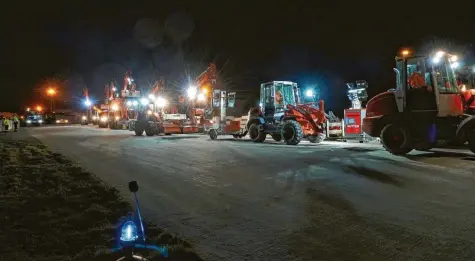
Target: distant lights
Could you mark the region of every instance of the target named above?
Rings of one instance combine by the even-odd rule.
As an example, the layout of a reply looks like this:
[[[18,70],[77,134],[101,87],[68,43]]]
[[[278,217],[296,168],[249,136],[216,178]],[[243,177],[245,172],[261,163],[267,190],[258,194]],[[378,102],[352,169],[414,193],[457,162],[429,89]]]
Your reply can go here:
[[[149,100],[147,98],[143,98],[140,100],[142,105],[148,105],[149,104]]]

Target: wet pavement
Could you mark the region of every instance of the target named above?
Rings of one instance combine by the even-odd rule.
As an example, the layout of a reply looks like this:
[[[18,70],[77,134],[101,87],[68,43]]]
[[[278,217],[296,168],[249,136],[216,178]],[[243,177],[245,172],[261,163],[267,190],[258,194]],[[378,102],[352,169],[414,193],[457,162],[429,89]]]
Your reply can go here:
[[[438,152],[415,152],[407,157],[396,157],[384,152],[378,144],[331,142],[316,145],[305,142],[298,146],[288,146],[275,142],[269,137],[264,144],[224,137],[212,142],[207,136],[183,135],[152,137],[135,137],[132,132],[101,129],[91,127],[64,126],[25,129],[53,150],[65,154],[108,183],[117,186],[128,200],[127,181],[138,180],[140,187],[139,196],[145,217],[156,224],[189,240],[203,258],[217,260],[469,260],[475,260],[475,155],[463,150],[452,150],[448,153]]]

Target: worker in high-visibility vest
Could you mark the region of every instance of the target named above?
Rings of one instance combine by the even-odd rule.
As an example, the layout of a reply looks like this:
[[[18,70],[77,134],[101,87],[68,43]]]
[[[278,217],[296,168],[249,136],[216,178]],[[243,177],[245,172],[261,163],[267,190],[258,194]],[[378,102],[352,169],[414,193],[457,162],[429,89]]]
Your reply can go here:
[[[15,115],[13,116],[14,132],[17,132],[18,130],[19,120],[17,115]]]
[[[3,120],[3,124],[6,132],[7,130],[8,132],[9,127],[9,123],[10,123],[9,119],[5,117]]]

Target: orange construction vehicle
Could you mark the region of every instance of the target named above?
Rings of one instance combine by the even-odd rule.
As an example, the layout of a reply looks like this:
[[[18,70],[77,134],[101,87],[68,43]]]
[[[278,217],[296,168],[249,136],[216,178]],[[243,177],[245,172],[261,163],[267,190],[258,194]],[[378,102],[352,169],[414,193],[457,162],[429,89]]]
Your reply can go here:
[[[211,63],[208,68],[195,79],[195,85],[190,86],[187,91],[188,97],[191,103],[189,109],[187,113],[192,124],[198,126],[200,132],[206,132],[211,128],[213,124],[214,108],[220,105],[213,105],[213,97],[212,95],[217,90],[217,74],[216,65],[213,63]]]
[[[268,134],[276,141],[284,140],[287,145],[298,145],[303,138],[307,138],[312,143],[321,143],[325,138],[324,124],[326,121],[324,110],[324,102],[320,99],[318,108],[313,105],[301,104],[302,101],[300,91],[296,83],[285,81],[273,81],[261,85],[259,107],[251,108],[247,117],[243,117],[239,120],[232,120],[228,122],[225,115],[225,105],[228,98],[223,90],[221,94],[221,121],[218,128],[214,128],[209,131],[210,139],[216,139],[219,135],[226,134],[230,134],[236,137],[243,137],[249,134],[251,141],[262,143]]]
[[[373,137],[379,137],[385,149],[390,153],[400,155],[406,154],[413,150],[428,150],[435,147],[440,147],[452,144],[463,144],[468,141],[470,150],[475,153],[475,116],[470,116],[464,113],[464,104],[460,95],[460,91],[457,85],[454,70],[454,56],[445,52],[440,51],[427,55],[413,55],[405,51],[396,57],[396,66],[395,70],[397,77],[396,88],[380,94],[369,100],[366,106],[366,116],[363,120],[363,131]],[[417,81],[410,81],[412,76],[423,77]]]

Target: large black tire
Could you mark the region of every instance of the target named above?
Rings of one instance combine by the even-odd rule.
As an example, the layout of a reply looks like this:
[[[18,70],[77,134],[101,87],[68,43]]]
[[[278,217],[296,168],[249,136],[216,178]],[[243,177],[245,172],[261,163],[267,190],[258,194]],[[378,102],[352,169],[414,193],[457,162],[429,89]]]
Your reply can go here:
[[[471,151],[471,152],[475,153],[475,129],[473,130],[468,135],[468,140],[469,148]]]
[[[282,137],[284,141],[287,145],[295,145],[299,144],[303,137],[303,131],[301,126],[297,121],[293,120],[288,120],[283,124],[282,131]]]
[[[145,128],[146,137],[147,136],[154,136],[157,132],[156,133],[156,128],[154,127],[149,126]]]
[[[412,151],[413,149],[410,138],[409,133],[404,127],[394,124],[387,124],[382,130],[380,136],[381,142],[384,148],[389,152],[395,155],[404,155]]]
[[[216,129],[210,129],[208,133],[209,133],[209,135],[210,139],[214,140],[217,139],[218,135]]]
[[[144,129],[138,128],[136,126],[136,129],[134,131],[137,137],[138,136],[142,136],[144,132]]]
[[[280,134],[273,134],[272,137],[274,140],[278,142],[282,140],[282,135]]]
[[[255,124],[251,124],[251,125],[249,128],[249,136],[252,141],[257,143],[261,143],[265,141],[266,135],[266,134],[264,130],[259,128],[259,125]]]
[[[323,134],[319,134],[314,136],[309,136],[308,139],[311,143],[320,143],[324,141],[325,139],[325,135]]]

